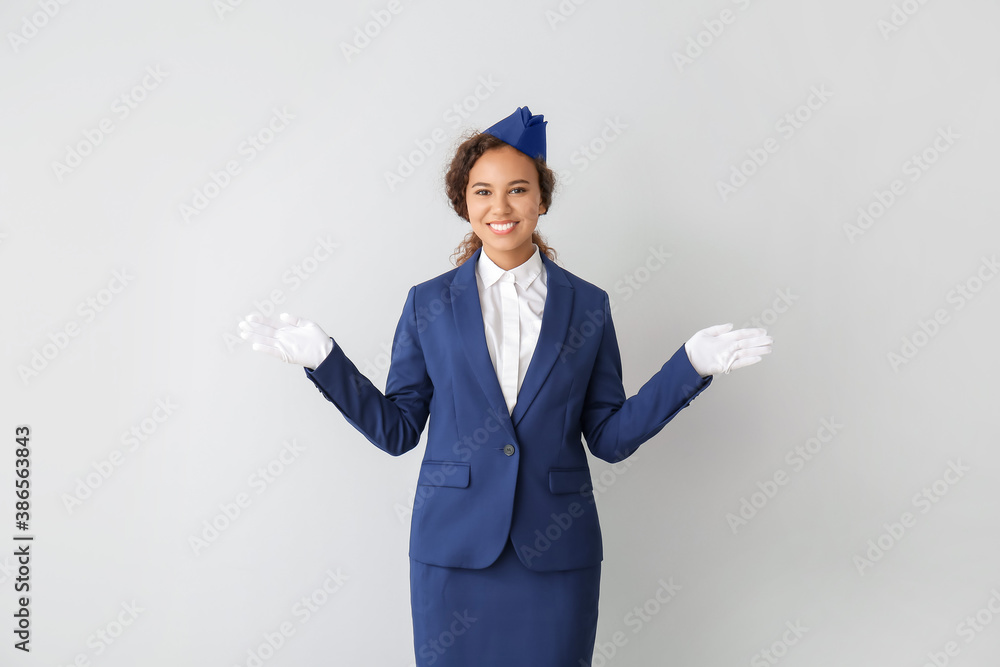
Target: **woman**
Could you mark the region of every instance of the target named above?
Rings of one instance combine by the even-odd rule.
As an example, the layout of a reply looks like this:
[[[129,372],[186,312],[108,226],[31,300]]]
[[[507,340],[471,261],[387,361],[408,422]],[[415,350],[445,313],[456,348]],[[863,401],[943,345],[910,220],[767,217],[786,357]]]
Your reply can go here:
[[[578,667],[590,664],[595,640],[603,549],[583,437],[593,455],[611,463],[627,458],[711,383],[714,374],[753,364],[770,351],[771,339],[762,328],[731,331],[731,323],[699,331],[630,399],[624,394],[620,356],[606,292],[554,264],[554,254],[536,231],[538,218],[550,208],[554,178],[545,161],[545,121],[525,107],[459,145],[446,178],[449,200],[471,229],[458,251],[457,268],[410,288],[396,331],[385,394],[375,388],[317,324],[283,313],[277,322],[252,314],[239,324],[255,349],[304,367],[306,375],[367,439],[392,456],[414,449],[431,414],[430,427],[418,481],[410,532],[411,604],[417,665]]]

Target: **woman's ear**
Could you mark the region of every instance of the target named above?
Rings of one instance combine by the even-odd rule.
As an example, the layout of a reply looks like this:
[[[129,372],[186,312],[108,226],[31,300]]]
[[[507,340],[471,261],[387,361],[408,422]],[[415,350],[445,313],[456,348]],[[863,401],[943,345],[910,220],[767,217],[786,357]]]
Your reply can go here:
[[[547,209],[548,208],[544,205],[546,204],[541,204],[539,208],[539,215],[542,215],[546,213]]]

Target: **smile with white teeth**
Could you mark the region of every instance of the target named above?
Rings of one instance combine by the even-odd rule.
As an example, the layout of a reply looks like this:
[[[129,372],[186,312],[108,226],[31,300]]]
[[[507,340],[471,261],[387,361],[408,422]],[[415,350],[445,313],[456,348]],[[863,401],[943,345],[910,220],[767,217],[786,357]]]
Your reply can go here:
[[[506,223],[489,223],[489,226],[495,230],[500,231],[505,231],[513,227],[517,222],[508,222]]]

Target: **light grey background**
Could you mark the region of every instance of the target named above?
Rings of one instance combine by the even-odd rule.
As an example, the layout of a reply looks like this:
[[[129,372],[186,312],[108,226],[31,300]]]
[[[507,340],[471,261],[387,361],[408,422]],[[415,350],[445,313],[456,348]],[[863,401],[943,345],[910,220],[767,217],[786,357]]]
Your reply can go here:
[[[370,445],[297,369],[252,352],[238,337],[237,321],[254,309],[292,312],[320,323],[379,387],[384,388],[389,347],[408,287],[442,273],[467,227],[446,205],[441,175],[462,132],[487,127],[524,104],[548,120],[548,155],[562,182],[539,227],[567,269],[609,291],[630,395],[696,330],[718,323],[764,321],[775,351],[758,365],[721,377],[671,424],[619,467],[591,459],[606,544],[595,665],[924,665],[933,653],[955,665],[993,665],[1000,650],[1000,611],[996,350],[1000,284],[988,267],[997,255],[998,9],[994,2],[607,2],[263,2],[69,2],[13,0],[0,6],[0,280],[3,298],[3,516],[7,517],[0,608],[13,625],[13,427],[32,428],[32,653],[16,652],[7,631],[0,663],[32,665],[245,665],[282,623],[295,630],[263,665],[410,665],[413,660],[407,557],[409,510],[423,447],[395,460]],[[724,201],[717,187],[770,138],[779,149]],[[252,502],[197,554],[190,542],[242,492]],[[905,189],[876,222],[852,237],[847,227],[898,179]],[[251,477],[293,440],[301,450],[264,488]],[[268,128],[276,109],[290,118],[252,160],[240,143]],[[926,150],[936,161],[914,181],[906,163]],[[195,216],[181,213],[205,187],[215,197]],[[744,525],[732,523],[744,498],[761,506]],[[367,27],[375,36],[353,56],[342,49]],[[392,188],[385,176],[410,160],[421,163]],[[294,605],[314,593],[323,603],[305,620]],[[210,186],[230,160],[240,169],[224,188]],[[823,447],[802,466],[787,454],[818,443]],[[857,564],[879,539],[888,549],[875,563]],[[129,626],[116,628],[124,604],[142,608]],[[797,111],[804,120],[790,137],[778,122]],[[656,600],[661,580],[680,587],[665,605]],[[148,433],[133,451],[122,436],[132,428]],[[908,512],[913,519],[898,540],[888,530]],[[339,570],[340,588],[327,595],[323,583]],[[91,151],[66,172],[68,151]],[[90,496],[66,505],[90,476]],[[648,271],[653,248],[671,257]],[[123,630],[109,645],[95,633]],[[91,141],[104,118],[113,130]],[[312,271],[296,284],[293,266]]]

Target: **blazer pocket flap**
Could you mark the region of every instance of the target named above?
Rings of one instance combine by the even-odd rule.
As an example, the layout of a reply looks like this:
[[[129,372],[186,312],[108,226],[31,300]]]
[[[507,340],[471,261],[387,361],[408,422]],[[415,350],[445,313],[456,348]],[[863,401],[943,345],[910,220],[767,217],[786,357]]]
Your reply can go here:
[[[469,486],[470,476],[470,464],[466,463],[443,461],[423,461],[420,469],[417,484],[422,485],[465,488]]]
[[[571,493],[583,493],[592,490],[592,482],[589,468],[576,468],[574,469],[550,469],[549,474],[549,485],[550,491],[554,494]]]

